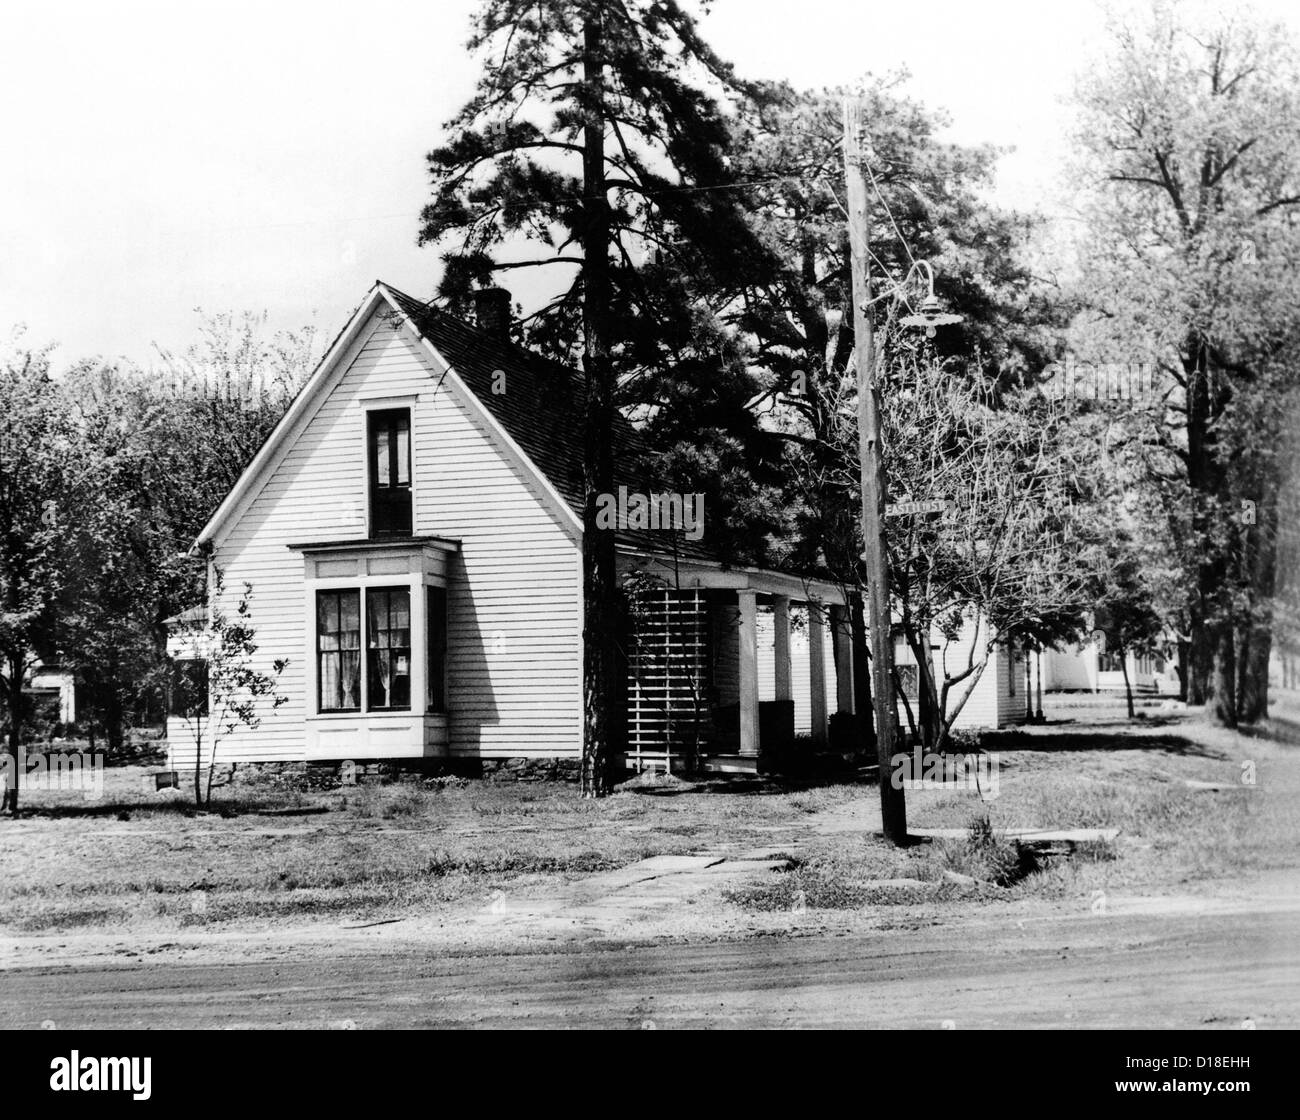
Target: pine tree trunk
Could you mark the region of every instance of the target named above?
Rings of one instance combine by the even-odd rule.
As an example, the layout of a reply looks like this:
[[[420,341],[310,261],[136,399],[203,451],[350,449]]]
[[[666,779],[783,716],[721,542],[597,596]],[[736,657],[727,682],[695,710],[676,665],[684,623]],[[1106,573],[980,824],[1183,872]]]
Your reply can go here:
[[[588,10],[584,35],[583,78],[583,107],[586,114],[583,137],[584,226],[582,239],[585,402],[583,460],[585,500],[583,515],[584,659],[584,731],[582,765],[582,796],[599,797],[608,792],[612,719],[611,703],[617,600],[614,529],[597,527],[598,498],[613,491],[613,460],[614,380],[608,345],[610,217],[606,193],[604,139],[603,17],[600,4],[594,2]]]

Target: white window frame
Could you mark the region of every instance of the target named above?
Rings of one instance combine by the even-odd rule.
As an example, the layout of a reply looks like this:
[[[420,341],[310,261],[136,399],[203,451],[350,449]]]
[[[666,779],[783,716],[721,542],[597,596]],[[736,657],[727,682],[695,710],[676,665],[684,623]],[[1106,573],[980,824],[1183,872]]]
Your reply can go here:
[[[448,591],[447,556],[456,550],[455,542],[396,538],[378,546],[369,543],[296,546],[304,555],[304,599],[307,720],[361,720],[397,716],[445,716],[453,703],[444,677],[444,709],[433,711],[428,705],[428,587],[440,587]],[[411,704],[408,709],[371,709],[369,700],[367,590],[407,589],[410,599],[411,660],[410,671]],[[321,710],[320,702],[316,612],[317,592],[357,591],[360,599],[361,649],[360,706],[358,710]],[[449,643],[443,673],[453,654]],[[452,609],[452,596],[448,593],[448,616]],[[406,572],[392,570],[404,564]]]
[[[412,536],[420,535],[417,436],[420,394],[364,397],[357,401],[359,415],[357,440],[360,447],[359,459],[362,465],[361,490],[361,506],[364,512],[365,535],[369,539],[375,539],[371,506],[369,430],[371,413],[399,409],[408,409],[410,414],[409,442]]]

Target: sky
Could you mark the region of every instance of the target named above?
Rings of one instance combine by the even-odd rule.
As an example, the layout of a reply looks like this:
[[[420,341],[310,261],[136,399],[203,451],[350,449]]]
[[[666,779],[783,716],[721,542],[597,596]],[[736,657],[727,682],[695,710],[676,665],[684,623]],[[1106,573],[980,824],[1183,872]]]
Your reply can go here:
[[[472,88],[476,66],[464,47],[474,0],[393,0],[376,8],[333,0],[72,3],[0,1],[0,338],[22,324],[27,345],[57,342],[56,364],[97,356],[149,363],[159,349],[180,350],[194,340],[202,313],[263,311],[273,329],[312,325],[331,338],[377,278],[419,296],[431,295],[438,273],[436,252],[415,246],[418,213],[429,192],[424,156]],[[1069,96],[1076,76],[1102,46],[1103,12],[1092,0],[932,0],[924,4],[878,5],[859,0],[717,0],[702,24],[705,37],[746,76],[787,79],[800,87],[832,86],[907,66],[909,94],[951,115],[950,139],[1013,148],[1000,162],[996,201],[1050,211],[1063,188]],[[1283,0],[1266,0],[1265,11],[1283,16]]]

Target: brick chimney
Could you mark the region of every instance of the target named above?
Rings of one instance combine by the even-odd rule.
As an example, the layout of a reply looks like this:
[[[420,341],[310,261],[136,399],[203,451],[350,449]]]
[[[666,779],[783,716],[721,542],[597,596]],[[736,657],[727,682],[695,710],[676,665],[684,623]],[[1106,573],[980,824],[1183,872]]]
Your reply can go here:
[[[476,324],[481,331],[503,341],[509,341],[512,316],[511,311],[511,295],[506,289],[498,287],[488,287],[473,292]]]

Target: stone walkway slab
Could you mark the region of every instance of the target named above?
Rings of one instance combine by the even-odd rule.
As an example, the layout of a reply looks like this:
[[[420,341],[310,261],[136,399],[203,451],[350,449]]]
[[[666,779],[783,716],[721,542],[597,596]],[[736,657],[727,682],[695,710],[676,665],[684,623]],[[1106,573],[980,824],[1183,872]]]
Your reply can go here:
[[[995,832],[1008,838],[1031,841],[1079,843],[1114,840],[1120,833],[1119,828],[1059,830],[1018,828],[995,829]],[[963,839],[969,836],[969,829],[941,829],[909,828],[910,835],[935,839]]]

